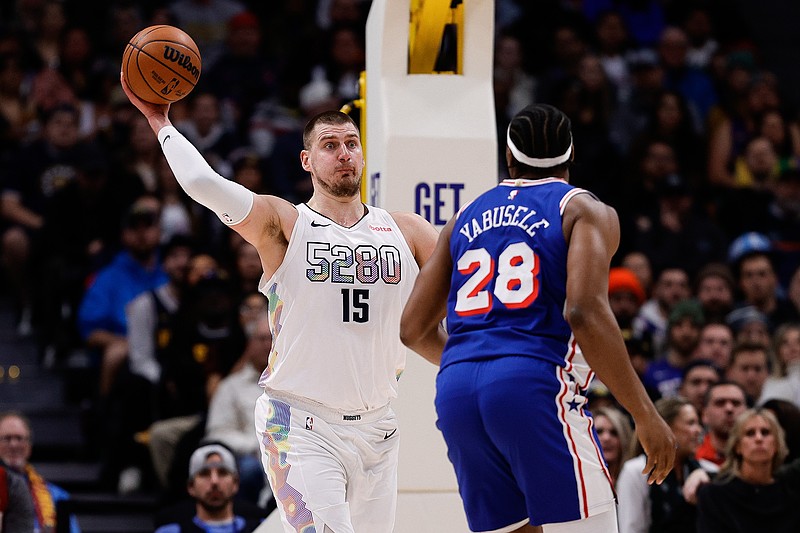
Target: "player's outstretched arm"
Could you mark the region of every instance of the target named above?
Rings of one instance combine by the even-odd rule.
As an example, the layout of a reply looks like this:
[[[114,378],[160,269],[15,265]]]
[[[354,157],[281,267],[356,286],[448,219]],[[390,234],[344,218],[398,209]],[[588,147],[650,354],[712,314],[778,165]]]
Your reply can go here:
[[[567,265],[567,297],[566,316],[586,360],[599,377],[625,409],[633,416],[637,434],[647,456],[645,471],[648,476],[648,483],[661,483],[673,467],[675,452],[675,439],[670,429],[659,415],[631,364],[619,328],[608,303],[608,281],[610,260],[619,245],[619,221],[614,210],[587,194],[579,194],[571,199],[565,211],[563,227],[569,246]]]
[[[403,310],[400,329],[401,341],[407,346],[435,365],[439,365],[447,336],[441,324],[446,315],[447,298],[450,286],[452,263],[449,248],[449,243],[455,219],[453,217],[443,229],[432,253],[421,269],[411,294]]]
[[[166,158],[178,182],[187,194],[194,200],[215,212],[224,223],[230,226],[258,249],[265,267],[265,273],[275,269],[282,259],[285,246],[297,216],[296,211],[290,203],[274,196],[256,195],[241,185],[223,177],[213,170],[193,145],[173,127],[168,116],[170,104],[153,104],[139,98],[130,90],[122,74],[120,79],[123,90],[133,105],[146,117],[151,128],[157,136]]]

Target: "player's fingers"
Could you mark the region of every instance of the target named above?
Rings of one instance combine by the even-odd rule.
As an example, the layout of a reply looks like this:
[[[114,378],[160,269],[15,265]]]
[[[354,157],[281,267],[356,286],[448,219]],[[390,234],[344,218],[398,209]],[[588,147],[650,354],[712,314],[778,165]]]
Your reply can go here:
[[[673,467],[675,452],[675,448],[669,448],[647,455],[647,461],[642,473],[648,476],[647,481],[648,484],[661,484],[667,476]]]

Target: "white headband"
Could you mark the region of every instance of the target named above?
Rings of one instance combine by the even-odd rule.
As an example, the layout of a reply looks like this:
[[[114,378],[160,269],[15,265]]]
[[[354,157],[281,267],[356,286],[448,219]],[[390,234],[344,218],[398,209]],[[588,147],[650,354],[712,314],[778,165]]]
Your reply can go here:
[[[550,168],[561,164],[569,160],[573,146],[571,138],[569,147],[565,153],[559,156],[550,158],[533,158],[526,155],[515,146],[510,136],[510,125],[507,131],[507,144],[515,158],[517,160],[529,166],[540,168]]]

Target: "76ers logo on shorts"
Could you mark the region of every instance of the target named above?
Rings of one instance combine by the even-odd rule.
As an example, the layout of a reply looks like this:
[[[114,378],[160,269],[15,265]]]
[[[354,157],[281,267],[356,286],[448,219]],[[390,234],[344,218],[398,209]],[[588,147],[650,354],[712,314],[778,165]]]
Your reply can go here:
[[[313,428],[313,417],[307,416],[309,417],[306,417],[305,425],[305,429],[308,430],[312,430]]]

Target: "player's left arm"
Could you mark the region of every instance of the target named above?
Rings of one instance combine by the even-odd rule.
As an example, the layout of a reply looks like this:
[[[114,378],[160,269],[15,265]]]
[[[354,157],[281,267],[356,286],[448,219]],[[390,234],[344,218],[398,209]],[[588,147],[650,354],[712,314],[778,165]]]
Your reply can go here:
[[[566,317],[587,362],[597,375],[634,419],[637,435],[647,455],[646,471],[649,483],[661,483],[673,466],[675,451],[675,439],[670,429],[657,412],[632,366],[619,328],[608,301],[608,282],[610,261],[619,244],[619,220],[613,209],[587,194],[578,194],[569,201],[565,210],[563,228],[568,243]]]
[[[441,323],[446,315],[447,296],[449,292],[452,264],[449,247],[450,238],[455,220],[455,216],[444,228],[439,236],[434,248],[423,265],[402,314],[400,329],[401,342],[435,365],[439,365],[447,336]]]

